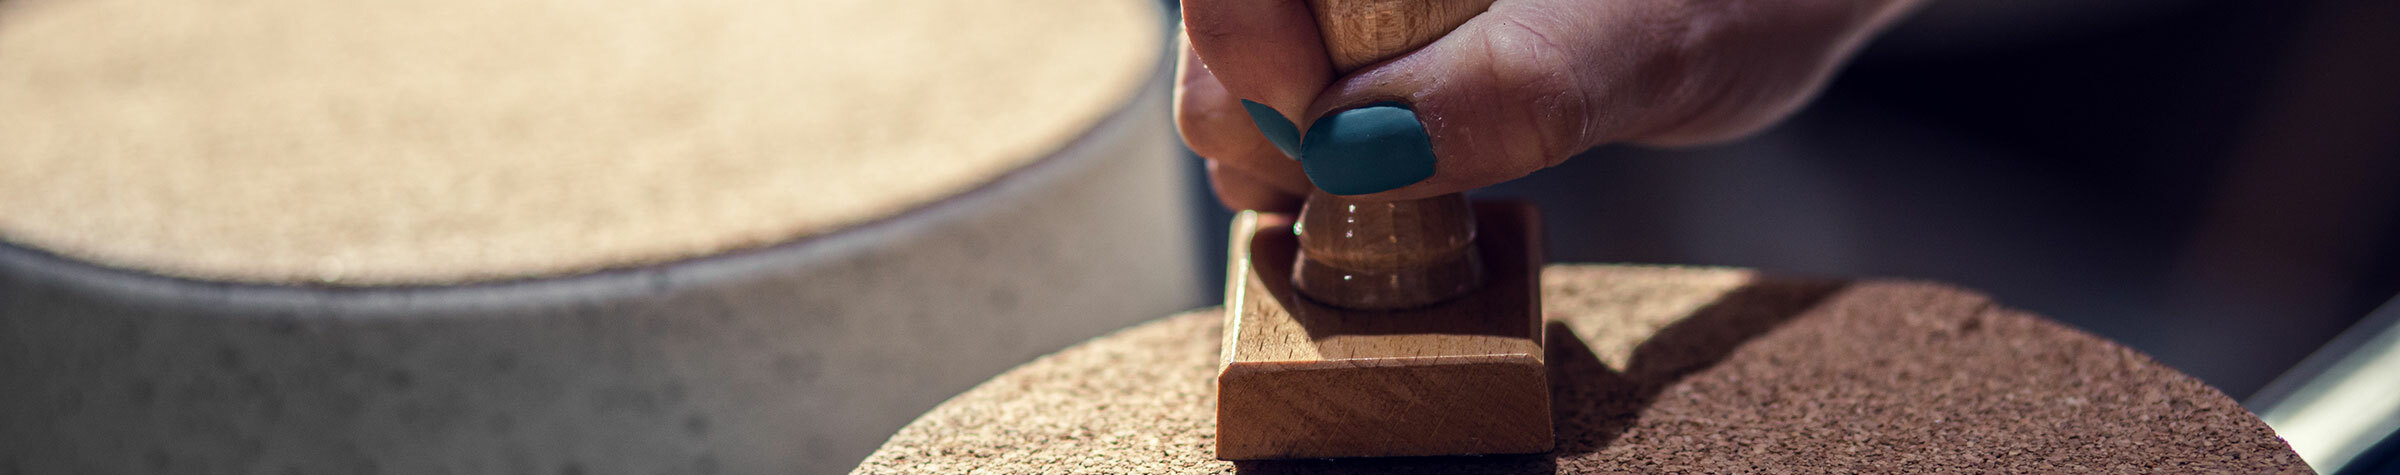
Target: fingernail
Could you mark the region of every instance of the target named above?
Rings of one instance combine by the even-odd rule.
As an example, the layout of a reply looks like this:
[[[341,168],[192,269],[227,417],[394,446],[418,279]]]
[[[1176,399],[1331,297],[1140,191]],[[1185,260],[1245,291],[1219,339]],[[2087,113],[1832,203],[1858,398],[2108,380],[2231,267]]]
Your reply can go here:
[[[1269,141],[1288,158],[1299,158],[1301,137],[1296,125],[1272,108],[1263,104],[1245,99],[1241,101],[1246,110],[1256,125]]]
[[[1387,102],[1330,114],[1313,123],[1302,143],[1301,159],[1304,171],[1317,187],[1335,195],[1354,195],[1382,192],[1416,183],[1434,175],[1436,161],[1428,135],[1412,110],[1405,104]]]

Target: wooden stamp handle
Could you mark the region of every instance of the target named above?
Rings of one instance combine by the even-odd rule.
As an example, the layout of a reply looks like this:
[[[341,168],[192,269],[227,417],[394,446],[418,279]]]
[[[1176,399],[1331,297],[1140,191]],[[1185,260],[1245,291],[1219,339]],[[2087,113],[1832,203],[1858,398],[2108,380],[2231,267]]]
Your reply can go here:
[[[1333,307],[1369,310],[1392,310],[1420,307],[1448,300],[1475,290],[1483,283],[1483,265],[1474,246],[1475,224],[1464,196],[1456,193],[1415,200],[1387,201],[1360,201],[1316,191],[1304,204],[1298,222],[1300,248],[1291,275],[1295,289],[1310,298]]]
[[[1425,306],[1469,293],[1482,284],[1482,266],[1473,247],[1475,225],[1463,195],[1453,193],[1424,199],[1374,202],[1341,197],[1318,190],[1309,196],[1296,223],[1301,249],[1294,263],[1293,284],[1304,296],[1332,306],[1355,309],[1384,310]],[[1344,73],[1420,48],[1440,37],[1488,8],[1493,0],[1309,0],[1336,71]]]
[[[1345,74],[1361,67],[1415,50],[1441,37],[1487,9],[1494,0],[1309,0],[1331,59],[1337,71]]]

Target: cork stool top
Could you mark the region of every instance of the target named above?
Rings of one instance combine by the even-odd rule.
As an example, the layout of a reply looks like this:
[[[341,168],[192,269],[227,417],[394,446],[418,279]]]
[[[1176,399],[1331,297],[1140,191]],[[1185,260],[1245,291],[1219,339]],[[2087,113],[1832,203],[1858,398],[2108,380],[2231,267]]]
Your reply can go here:
[[[1213,458],[1213,381],[1220,323],[1217,309],[1196,311],[1124,330],[1021,366],[950,400],[903,429],[857,469],[862,473],[1191,473],[1229,472],[1484,473],[1662,472],[1706,469],[1880,472],[1899,470],[1975,469],[2004,472],[2147,471],[2307,472],[2307,466],[2266,425],[2222,393],[2130,349],[1954,288],[1924,283],[1793,279],[1731,270],[1554,264],[1543,275],[1558,450],[1546,455],[1224,463]]]
[[[891,216],[967,190],[1052,153],[1122,106],[1157,71],[1164,32],[1154,6],[1132,1],[1045,0],[1036,2],[679,0],[568,2],[246,0],[233,2],[150,2],[126,0],[13,0],[0,3],[0,240],[116,267],[210,280],[323,285],[443,284],[566,274],[637,265],[781,242]]]

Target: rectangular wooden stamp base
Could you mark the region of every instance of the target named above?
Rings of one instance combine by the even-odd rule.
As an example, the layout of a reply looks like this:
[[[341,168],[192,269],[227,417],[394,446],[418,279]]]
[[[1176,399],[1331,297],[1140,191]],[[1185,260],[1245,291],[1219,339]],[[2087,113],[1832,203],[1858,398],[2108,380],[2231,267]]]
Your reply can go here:
[[[1298,247],[1287,216],[1244,212],[1235,219],[1229,261],[1225,334],[1218,381],[1217,458],[1230,460],[1527,453],[1551,451],[1554,442],[1544,358],[1538,279],[1541,261],[1538,218],[1531,205],[1519,202],[1476,203],[1477,239],[1488,280],[1474,293],[1426,308],[1396,311],[1356,311],[1323,306],[1295,293],[1288,276]]]

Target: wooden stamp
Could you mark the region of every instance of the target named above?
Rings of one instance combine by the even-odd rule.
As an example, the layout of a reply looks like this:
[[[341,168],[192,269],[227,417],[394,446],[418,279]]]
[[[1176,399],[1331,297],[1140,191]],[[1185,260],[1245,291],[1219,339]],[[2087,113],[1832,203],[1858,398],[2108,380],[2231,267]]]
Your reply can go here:
[[[1359,200],[1318,191],[1309,196],[1298,217],[1244,212],[1235,221],[1230,248],[1223,346],[1218,377],[1216,457],[1227,460],[1522,453],[1546,452],[1554,446],[1537,280],[1541,263],[1538,217],[1530,204],[1513,202],[1472,205],[1460,194],[1396,201]],[[1310,0],[1332,63],[1343,73],[1429,44],[1488,7],[1491,0]]]
[[[1395,310],[1343,309],[1301,294],[1290,277],[1301,249],[1290,216],[1244,212],[1236,218],[1232,237],[1224,342],[1218,382],[1217,457],[1230,460],[1546,452],[1553,441],[1537,278],[1541,262],[1538,217],[1529,203],[1501,202],[1475,205],[1473,257],[1481,264],[1481,284],[1460,295],[1425,306]]]

